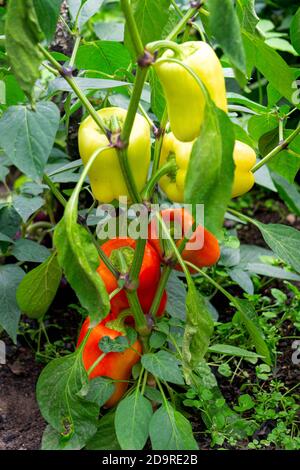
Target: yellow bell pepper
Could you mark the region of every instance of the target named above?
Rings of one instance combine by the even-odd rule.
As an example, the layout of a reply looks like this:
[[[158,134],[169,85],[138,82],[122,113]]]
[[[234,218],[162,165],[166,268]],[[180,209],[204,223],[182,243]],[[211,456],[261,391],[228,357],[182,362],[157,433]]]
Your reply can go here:
[[[176,176],[174,173],[165,175],[160,179],[159,184],[161,188],[172,202],[184,203],[184,196],[185,180],[191,153],[194,142],[182,142],[177,139],[172,132],[164,136],[161,153],[160,163],[160,167],[167,163],[171,159],[175,159],[177,167]],[[255,165],[256,159],[256,155],[254,150],[246,144],[236,140],[233,155],[235,166],[235,170],[233,187],[232,192],[232,197],[237,197],[249,191],[254,186],[254,176],[250,169]]]
[[[233,198],[244,194],[251,190],[255,182],[254,174],[251,171],[256,162],[256,154],[254,150],[248,145],[240,141],[236,141],[234,151],[235,173],[233,186],[232,193]]]
[[[109,203],[121,196],[126,196],[130,199],[126,184],[119,164],[118,155],[116,149],[112,147],[102,152],[96,160],[89,173],[91,188],[95,198],[99,201],[105,203]],[[135,118],[127,150],[128,154],[128,160],[138,191],[142,190],[146,182],[150,162],[151,154],[150,125],[142,115],[137,114]],[[95,151],[109,145],[109,140],[90,115],[81,123],[78,134],[79,150],[83,163],[86,164]],[[127,111],[124,109],[116,107],[111,107],[102,109],[97,112],[103,121],[107,128],[113,131],[116,119],[121,128],[125,120]]]
[[[154,67],[162,85],[167,103],[168,114],[172,131],[178,140],[185,142],[191,142],[199,135],[204,118],[205,104],[206,102],[204,94],[199,85],[192,75],[183,67],[179,64],[170,62],[157,60]],[[205,86],[211,98],[220,109],[227,112],[227,102],[224,76],[221,64],[217,56],[211,46],[203,42],[190,41],[177,46],[181,53],[181,58],[172,50],[168,50],[162,55],[161,59],[175,58],[180,60],[184,64],[190,67],[200,79]]]

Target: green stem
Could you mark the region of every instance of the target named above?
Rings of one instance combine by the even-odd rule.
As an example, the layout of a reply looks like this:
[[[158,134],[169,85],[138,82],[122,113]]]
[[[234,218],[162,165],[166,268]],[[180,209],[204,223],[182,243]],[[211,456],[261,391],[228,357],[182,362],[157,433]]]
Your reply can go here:
[[[199,11],[197,7],[188,10],[186,13],[175,27],[169,34],[166,39],[168,40],[172,40],[176,39],[179,34],[184,30],[187,23],[192,17],[196,15]]]
[[[175,0],[171,0],[171,3],[177,13],[180,17],[181,19],[184,16],[182,12],[178,6]]]
[[[165,266],[163,269],[161,277],[152,304],[149,312],[153,319],[157,318],[156,317],[157,312],[159,308],[162,298],[164,292],[170,275],[172,270],[170,266]]]
[[[168,121],[168,117],[167,108],[165,108],[161,121],[160,126],[160,134],[158,138],[156,139],[155,143],[154,152],[154,156],[152,170],[152,178],[154,175],[157,171],[159,167],[160,158],[162,145],[165,132],[165,129]]]
[[[49,177],[48,175],[44,174],[43,176],[43,180],[48,186],[51,190],[52,192],[58,200],[62,205],[64,207],[66,207],[67,203],[66,199],[64,197],[59,190],[52,181]]]
[[[92,365],[88,370],[87,373],[88,377],[89,376],[97,366],[104,358],[106,355],[106,353],[102,353]]]
[[[147,44],[146,49],[152,53],[156,52],[157,50],[164,49],[169,49],[174,51],[179,58],[182,56],[182,51],[179,45],[176,43],[172,41],[166,40],[158,40],[160,41],[155,41]]]
[[[287,149],[287,148],[292,141],[297,137],[300,132],[300,123],[299,123],[297,128],[284,140],[267,155],[253,167],[251,171],[254,173],[271,160],[283,150]]]
[[[142,193],[142,198],[143,196],[145,200],[149,200],[151,197],[156,185],[164,175],[170,174],[176,172],[177,166],[175,160],[171,160],[166,163],[160,168],[158,170],[151,178],[147,183]]]
[[[144,48],[139,32],[132,10],[129,0],[120,0],[121,7],[125,17],[126,23],[126,25],[128,28],[131,39],[132,42],[135,49],[136,56],[139,57],[143,55],[144,53]]]
[[[129,274],[130,280],[134,281],[138,280],[139,275],[143,261],[144,253],[147,240],[142,238],[137,238],[136,243],[135,252],[132,264],[130,270]]]
[[[108,134],[108,130],[104,124],[102,120],[86,96],[77,84],[74,78],[66,75],[63,68],[42,45],[39,44],[39,48],[45,57],[58,71],[61,75],[66,81],[72,89],[81,102],[86,108],[88,112],[102,131],[106,136]]]
[[[129,303],[130,307],[131,307],[135,322],[135,327],[138,332],[141,336],[141,337],[145,337],[149,335],[150,331],[147,325],[146,317],[145,316],[141,308],[141,306],[136,291],[126,291],[126,293]]]
[[[73,67],[75,63],[78,50],[78,49],[80,45],[81,40],[81,36],[79,35],[77,35],[75,41],[74,47],[72,53],[69,63],[70,66]]]

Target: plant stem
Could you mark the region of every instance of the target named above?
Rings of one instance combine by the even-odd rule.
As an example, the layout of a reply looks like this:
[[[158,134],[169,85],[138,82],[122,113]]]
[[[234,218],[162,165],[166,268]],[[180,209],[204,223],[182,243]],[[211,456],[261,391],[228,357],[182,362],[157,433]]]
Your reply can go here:
[[[89,376],[97,366],[104,358],[106,355],[106,353],[102,353],[92,365],[88,370],[87,373],[88,377]]]
[[[178,6],[175,0],[171,0],[171,3],[177,13],[180,17],[183,17],[183,13],[182,12]]]
[[[48,61],[56,68],[61,75],[66,81],[80,100],[101,130],[102,130],[105,135],[107,135],[108,131],[99,115],[98,114],[86,96],[77,84],[74,78],[66,75],[64,69],[51,55],[43,46],[39,44],[38,46],[40,50]]]
[[[78,34],[76,37],[75,42],[72,53],[69,63],[70,66],[73,67],[75,63],[78,50],[78,49],[80,45],[81,40],[81,36]]]
[[[62,205],[64,207],[66,207],[67,203],[66,199],[64,197],[59,190],[52,181],[49,177],[48,175],[44,174],[43,176],[43,180],[48,186],[51,190],[52,192],[58,200]]]
[[[300,132],[300,123],[299,123],[296,129],[284,140],[267,155],[253,167],[251,171],[254,173],[267,163],[277,155],[283,150],[285,150],[293,140],[297,137]]]
[[[151,197],[156,185],[163,176],[172,173],[176,171],[177,167],[175,160],[171,160],[166,163],[160,168],[157,171],[151,178],[147,183],[143,191],[142,195],[143,195],[145,200],[149,200]]]
[[[156,140],[154,150],[154,156],[152,170],[152,178],[154,175],[157,171],[159,167],[159,165],[161,150],[166,126],[168,121],[168,117],[167,108],[165,108],[161,121],[160,126],[160,134],[158,138]]]
[[[135,253],[134,255],[132,264],[130,269],[129,276],[132,281],[134,281],[138,280],[139,275],[141,268],[143,260],[145,248],[147,240],[142,238],[138,238],[136,241]]]
[[[149,312],[153,319],[156,319],[156,314],[159,308],[162,298],[165,289],[170,275],[172,270],[170,266],[165,266],[163,269],[161,277],[152,304]]]
[[[173,40],[177,38],[177,37],[182,31],[185,27],[188,21],[199,12],[198,7],[194,7],[194,8],[189,9],[172,31],[169,34],[166,39],[169,40]]]
[[[152,53],[153,53],[158,50],[163,49],[169,49],[173,50],[179,58],[182,54],[182,52],[180,46],[176,43],[172,41],[166,40],[158,40],[160,41],[155,41],[147,44],[146,49]]]
[[[144,53],[144,48],[139,32],[132,10],[129,0],[120,0],[121,7],[123,11],[128,29],[130,34],[131,40],[135,49],[136,56],[138,57],[143,55]]]
[[[150,331],[147,324],[146,318],[141,308],[141,306],[136,291],[126,291],[126,293],[130,306],[131,307],[135,322],[135,327],[138,332],[141,336],[142,337],[148,336],[150,333]]]

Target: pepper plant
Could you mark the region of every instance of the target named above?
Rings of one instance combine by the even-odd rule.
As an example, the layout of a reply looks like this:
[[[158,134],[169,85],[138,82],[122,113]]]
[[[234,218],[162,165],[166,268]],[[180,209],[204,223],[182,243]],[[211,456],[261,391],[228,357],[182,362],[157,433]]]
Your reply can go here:
[[[186,410],[191,402],[176,400],[176,394],[187,393],[188,399],[200,396],[204,424],[211,426],[220,402],[223,406],[222,425],[235,440],[251,437],[256,429],[253,421],[240,416],[225,403],[207,359],[211,353],[241,357],[271,368],[276,359],[259,323],[259,313],[249,295],[254,293],[251,275],[261,273],[225,262],[230,247],[224,221],[253,225],[282,264],[281,278],[299,281],[300,263],[300,234],[295,228],[278,224],[264,224],[237,210],[238,199],[257,184],[276,192],[299,215],[299,192],[293,184],[299,168],[300,135],[297,56],[300,52],[300,10],[291,6],[290,45],[296,62],[290,67],[263,31],[254,0],[194,1],[153,0],[83,1],[9,0],[1,10],[1,62],[0,177],[6,189],[0,205],[0,248],[5,264],[0,266],[0,293],[9,305],[0,312],[0,324],[15,342],[21,313],[37,321],[40,336],[47,335],[44,319],[48,314],[63,277],[76,293],[83,318],[75,351],[52,359],[44,368],[37,383],[37,402],[47,423],[42,442],[42,449],[142,449],[148,444],[155,450],[196,450],[199,446]],[[235,321],[248,337],[248,349],[212,342],[216,320],[214,307],[198,286],[204,282],[227,299],[234,312]],[[103,240],[95,228],[105,207],[116,211],[109,219],[116,229]],[[247,295],[236,296],[223,286],[217,266],[227,266],[227,278],[231,277]],[[71,45],[64,53],[56,51],[53,42],[57,27],[65,31]],[[75,124],[80,159],[69,159],[67,141]],[[145,236],[132,236],[139,211],[145,222]],[[105,23],[112,4],[117,8],[117,23]],[[12,164],[18,173],[11,190],[7,177]],[[205,218],[199,223],[196,210],[202,206]],[[252,80],[257,84],[258,100],[251,93]],[[129,206],[124,210],[121,198],[125,198]],[[122,235],[124,227],[132,232]],[[202,236],[202,244],[193,247]]]

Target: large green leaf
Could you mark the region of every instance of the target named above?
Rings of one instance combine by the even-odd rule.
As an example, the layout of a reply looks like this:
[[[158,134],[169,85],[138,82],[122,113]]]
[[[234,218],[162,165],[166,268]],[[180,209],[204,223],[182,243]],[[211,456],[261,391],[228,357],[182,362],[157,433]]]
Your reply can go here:
[[[50,42],[54,35],[60,11],[60,8],[63,0],[33,0],[34,5],[40,26],[48,42]]]
[[[40,29],[32,0],[10,0],[7,10],[5,29],[5,35],[6,49],[12,68],[14,74],[23,91],[31,98],[33,87],[40,74],[39,67],[42,59],[42,55],[38,48],[38,44],[42,38],[42,34]]]
[[[18,287],[17,294],[17,301],[20,309],[31,318],[40,318],[47,312],[54,298],[60,283],[62,273],[57,261],[57,257],[54,252],[49,258],[36,268],[28,272],[22,280]]]
[[[23,270],[17,265],[8,264],[4,266],[0,266],[0,306],[1,304],[0,313],[0,324],[16,343],[16,340],[18,325],[21,313],[16,300],[16,291],[18,286],[25,274]]]
[[[153,375],[164,381],[173,383],[178,384],[184,384],[182,373],[179,367],[179,362],[174,355],[167,351],[160,351],[156,353],[147,353],[142,356],[141,362],[144,368]]]
[[[43,172],[55,140],[56,133],[58,129],[60,116],[57,106],[51,102],[38,102],[35,109],[25,106],[12,106],[3,114],[0,120],[0,145],[13,164],[28,176],[35,180],[42,178]]]
[[[284,60],[275,50],[265,43],[263,39],[251,33],[244,31],[243,34],[244,43],[247,50],[252,59],[253,66],[255,65],[258,69],[275,89],[284,97],[292,103],[293,103],[293,95],[295,91],[294,81],[295,83],[295,77],[293,72]]]
[[[265,241],[272,250],[284,261],[288,264],[292,266],[296,271],[300,273],[300,232],[292,227],[280,224],[264,224],[255,220],[255,225],[259,228]]]
[[[81,351],[79,351],[64,357],[52,360],[43,370],[37,382],[37,400],[42,414],[45,419],[60,435],[60,441],[64,441],[68,444],[67,448],[73,448],[81,449],[96,431],[97,418],[100,407],[96,404],[82,399],[80,395],[82,388],[88,384],[88,379],[87,374],[83,366]]]
[[[292,44],[294,48],[298,53],[300,56],[300,8],[299,8],[293,18],[290,29],[290,35]]]
[[[234,7],[232,0],[223,0],[221,8],[220,7],[220,0],[208,0],[207,3],[210,14],[209,20],[211,32],[230,60],[234,67],[244,74],[246,74],[246,69],[245,56],[240,26],[235,8]]]
[[[131,3],[135,19],[143,44],[145,45],[150,42],[161,39],[163,31],[168,22],[170,11],[169,13],[170,0],[160,0],[159,2],[156,0],[132,0]],[[135,58],[135,51],[129,33],[128,26],[125,29],[125,44]]]
[[[146,399],[138,390],[124,399],[119,404],[116,411],[115,420],[115,424],[116,434],[120,445],[123,450],[143,450],[149,435],[149,425],[153,412],[150,401]]]
[[[207,351],[213,330],[213,321],[204,298],[196,288],[192,279],[189,275],[188,282],[188,291],[186,299],[186,308],[187,312],[186,317],[186,322],[183,341],[183,362],[186,379],[189,375],[189,370],[195,368],[203,358]]]
[[[186,179],[185,198],[185,203],[204,204],[205,227],[216,235],[221,236],[225,212],[231,197],[234,172],[233,152],[235,139],[234,130],[231,122],[224,112],[217,110],[218,124],[218,129],[209,136],[213,139],[210,143],[206,141],[204,143],[205,154],[208,160],[204,160],[203,155],[201,159],[202,165],[197,162],[197,155],[195,152],[193,161],[190,163]],[[205,179],[206,171],[210,164],[211,160],[214,161],[215,152],[219,152],[219,145],[221,145],[221,157],[219,154],[218,159],[221,158],[219,170],[215,167],[216,174],[212,185],[205,195],[202,195],[201,189],[198,182]],[[199,142],[201,143],[208,134],[202,135]],[[199,143],[199,151],[202,155],[202,149]],[[201,194],[199,198],[197,191]],[[209,184],[206,183],[206,189]],[[193,173],[197,171],[201,173]]]
[[[150,437],[153,450],[162,450],[166,451],[173,450],[198,450],[199,448],[197,443],[193,435],[191,424],[182,414],[177,411],[167,402],[164,406],[162,406],[154,413],[150,423]]]

